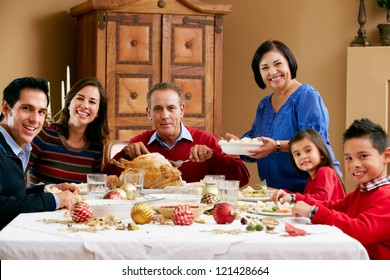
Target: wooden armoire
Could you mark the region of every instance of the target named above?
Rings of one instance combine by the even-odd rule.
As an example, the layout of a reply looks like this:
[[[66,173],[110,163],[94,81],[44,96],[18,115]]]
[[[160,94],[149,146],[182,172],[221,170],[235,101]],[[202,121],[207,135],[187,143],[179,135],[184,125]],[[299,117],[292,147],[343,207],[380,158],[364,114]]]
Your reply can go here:
[[[183,121],[186,125],[206,130],[219,138],[221,134],[222,124],[222,61],[223,15],[231,12],[231,5],[209,4],[196,0],[90,0],[71,8],[70,14],[77,18],[77,45],[75,78],[78,80],[87,76],[96,76],[105,87],[109,96],[109,110],[108,114],[111,139],[128,140],[143,131],[152,128],[150,120],[146,117],[146,93],[151,86],[158,82],[175,82],[182,90],[185,101],[185,115]]]

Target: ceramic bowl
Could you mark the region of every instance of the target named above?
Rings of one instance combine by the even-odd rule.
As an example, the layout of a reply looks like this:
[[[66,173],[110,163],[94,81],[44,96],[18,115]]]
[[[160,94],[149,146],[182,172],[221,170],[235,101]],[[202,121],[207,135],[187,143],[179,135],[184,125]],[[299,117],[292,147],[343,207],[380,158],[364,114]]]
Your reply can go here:
[[[220,141],[219,144],[220,145],[222,150],[225,154],[236,155],[247,155],[251,154],[247,151],[256,149],[262,146],[263,142],[262,141],[256,142],[234,142]]]
[[[121,219],[130,218],[130,213],[131,209],[135,202],[133,199],[133,201],[129,200],[120,200],[100,199],[96,199],[92,200],[86,200],[87,203],[92,207],[93,215],[93,216],[97,217],[101,217],[107,215],[111,215]]]

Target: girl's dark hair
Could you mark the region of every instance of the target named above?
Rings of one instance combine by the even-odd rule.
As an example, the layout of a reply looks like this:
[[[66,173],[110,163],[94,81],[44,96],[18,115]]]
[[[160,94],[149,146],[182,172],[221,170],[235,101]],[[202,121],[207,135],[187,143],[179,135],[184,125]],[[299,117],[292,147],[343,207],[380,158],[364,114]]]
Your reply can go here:
[[[260,71],[259,65],[260,61],[264,54],[265,54],[272,50],[277,50],[281,52],[288,62],[291,74],[291,78],[295,80],[298,67],[297,61],[296,61],[295,57],[292,52],[285,44],[280,41],[276,40],[267,40],[260,45],[254,54],[251,65],[254,75],[255,80],[258,86],[263,89],[267,88],[261,76]]]
[[[100,98],[98,114],[92,123],[88,124],[87,128],[85,132],[85,136],[86,140],[92,143],[97,143],[103,145],[108,141],[109,137],[109,131],[107,117],[107,113],[108,101],[107,94],[104,88],[101,84],[96,78],[92,77],[87,77],[77,82],[68,92],[65,97],[65,105],[60,114],[60,118],[56,124],[58,128],[57,132],[62,135],[68,140],[69,134],[69,130],[68,123],[70,116],[69,110],[68,108],[71,101],[78,92],[84,87],[89,85],[97,87],[100,95]]]
[[[322,156],[321,161],[319,165],[316,170],[317,170],[321,167],[325,166],[329,166],[337,172],[334,166],[332,157],[327,146],[322,137],[316,130],[309,128],[298,132],[290,139],[289,144],[289,156],[294,168],[299,174],[305,173],[297,167],[299,166],[296,165],[292,151],[292,144],[306,138],[313,142],[315,146],[319,149],[320,153]]]
[[[14,80],[4,89],[3,94],[3,100],[7,102],[11,109],[20,98],[20,93],[23,89],[27,88],[36,89],[40,90],[44,92],[47,98],[47,105],[50,101],[48,93],[48,84],[46,80],[38,78],[32,77],[21,77],[23,78],[18,78]],[[0,113],[0,122],[4,117],[4,115]]]
[[[362,138],[366,137],[370,140],[374,148],[381,154],[390,146],[389,139],[387,134],[382,127],[378,124],[373,123],[373,122],[366,118],[362,118],[362,119],[354,121],[347,130],[343,133],[343,145],[348,140],[355,138]]]

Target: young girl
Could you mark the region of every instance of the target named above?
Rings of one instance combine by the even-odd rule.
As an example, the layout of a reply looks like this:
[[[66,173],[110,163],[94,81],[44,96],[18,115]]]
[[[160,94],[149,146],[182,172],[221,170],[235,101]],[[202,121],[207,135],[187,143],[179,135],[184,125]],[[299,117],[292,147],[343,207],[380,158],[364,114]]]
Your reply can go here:
[[[341,199],[345,197],[345,193],[343,184],[334,167],[331,155],[327,147],[320,134],[314,130],[309,128],[295,134],[289,142],[289,156],[294,168],[298,173],[302,174],[306,171],[310,175],[306,184],[303,194],[299,193],[288,193],[283,190],[276,191],[272,197],[272,201],[287,202],[292,202],[302,200],[308,197],[318,200],[324,201]]]

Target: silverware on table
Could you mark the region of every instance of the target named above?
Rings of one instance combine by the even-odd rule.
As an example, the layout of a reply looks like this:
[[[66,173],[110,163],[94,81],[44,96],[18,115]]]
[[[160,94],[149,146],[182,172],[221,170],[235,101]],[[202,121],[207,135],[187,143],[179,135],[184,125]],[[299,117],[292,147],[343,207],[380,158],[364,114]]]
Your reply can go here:
[[[183,164],[191,160],[189,159],[185,160],[176,160],[178,161],[169,160],[174,167],[179,168]]]

